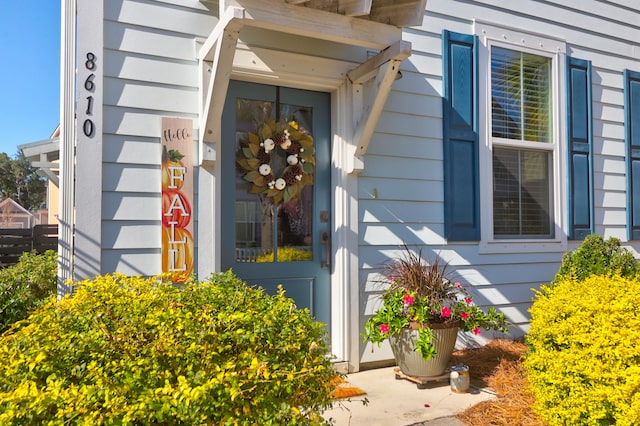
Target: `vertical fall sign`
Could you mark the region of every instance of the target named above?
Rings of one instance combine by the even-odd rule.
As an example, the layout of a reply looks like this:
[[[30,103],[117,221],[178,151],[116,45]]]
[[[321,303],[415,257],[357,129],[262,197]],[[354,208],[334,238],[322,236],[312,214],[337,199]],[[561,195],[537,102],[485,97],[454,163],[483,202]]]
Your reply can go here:
[[[193,272],[194,266],[194,251],[192,206],[193,194],[193,127],[191,119],[170,118],[162,117],[162,159],[161,163],[162,191],[162,273],[168,273],[174,282],[185,282]]]

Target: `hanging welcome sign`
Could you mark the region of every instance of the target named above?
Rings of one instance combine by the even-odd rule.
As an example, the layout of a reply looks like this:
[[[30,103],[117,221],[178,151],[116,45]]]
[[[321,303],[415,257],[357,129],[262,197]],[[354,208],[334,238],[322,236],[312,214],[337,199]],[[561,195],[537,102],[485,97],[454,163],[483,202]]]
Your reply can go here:
[[[162,271],[174,282],[181,283],[186,281],[192,273],[194,268],[193,209],[193,168],[188,166],[193,165],[193,124],[191,119],[170,118],[162,117],[162,148],[161,171],[162,193]]]

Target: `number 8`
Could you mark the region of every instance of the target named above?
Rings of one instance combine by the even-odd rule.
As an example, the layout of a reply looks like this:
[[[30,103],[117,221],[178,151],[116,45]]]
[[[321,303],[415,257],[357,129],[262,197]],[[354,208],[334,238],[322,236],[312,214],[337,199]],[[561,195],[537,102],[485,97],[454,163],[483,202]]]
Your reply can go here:
[[[86,54],[87,61],[86,59],[85,63],[85,67],[89,70],[94,70],[96,66],[95,62],[96,58],[96,56],[91,52],[90,52]]]

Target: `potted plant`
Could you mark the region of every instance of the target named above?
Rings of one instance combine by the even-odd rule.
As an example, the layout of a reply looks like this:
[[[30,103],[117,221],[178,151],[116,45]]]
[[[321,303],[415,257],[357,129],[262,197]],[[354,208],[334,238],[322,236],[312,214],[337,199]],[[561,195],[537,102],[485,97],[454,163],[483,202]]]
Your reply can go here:
[[[383,305],[365,324],[365,340],[379,345],[388,338],[397,363],[403,373],[412,376],[436,376],[442,374],[448,365],[456,340],[459,329],[476,334],[480,334],[480,328],[507,331],[507,323],[504,315],[491,307],[485,311],[475,304],[472,298],[463,285],[447,277],[447,265],[441,265],[437,258],[430,264],[423,259],[420,251],[416,254],[405,245],[403,257],[394,259],[385,265],[382,275],[383,281],[389,285],[382,294]]]

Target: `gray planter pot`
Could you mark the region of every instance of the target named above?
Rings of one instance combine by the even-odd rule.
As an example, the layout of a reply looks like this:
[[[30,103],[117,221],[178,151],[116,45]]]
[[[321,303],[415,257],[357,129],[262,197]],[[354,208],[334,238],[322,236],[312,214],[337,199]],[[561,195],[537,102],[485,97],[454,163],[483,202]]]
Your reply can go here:
[[[421,377],[430,377],[442,375],[448,366],[456,341],[459,327],[455,326],[450,328],[439,328],[433,329],[435,336],[434,344],[437,355],[428,360],[424,360],[419,352],[415,352],[415,345],[414,341],[418,338],[418,331],[409,328],[405,329],[400,333],[389,337],[390,344],[396,361],[402,373],[410,376]]]

